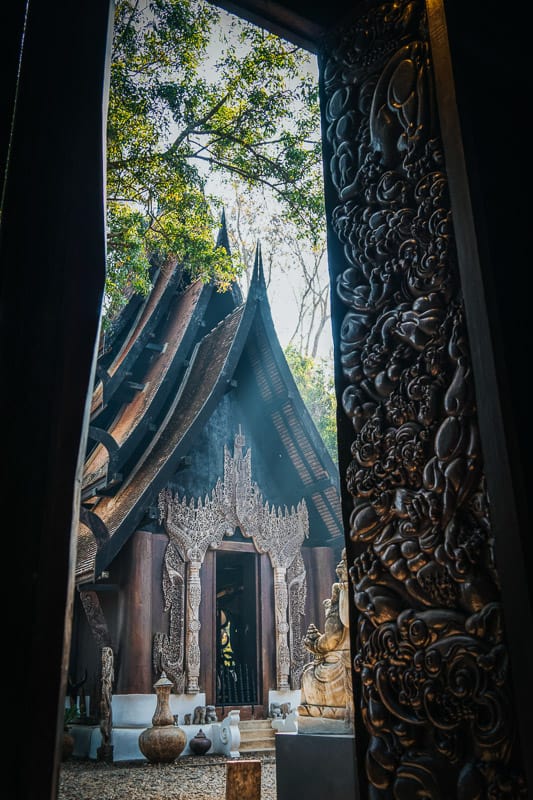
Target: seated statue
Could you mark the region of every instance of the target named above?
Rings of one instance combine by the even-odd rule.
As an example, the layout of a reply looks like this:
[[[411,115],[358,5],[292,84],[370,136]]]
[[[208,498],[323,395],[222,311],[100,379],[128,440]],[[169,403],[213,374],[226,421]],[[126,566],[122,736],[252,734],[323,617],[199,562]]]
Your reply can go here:
[[[313,654],[314,659],[304,667],[301,682],[301,700],[298,709],[299,722],[298,727],[299,731],[317,729],[315,732],[351,729],[353,722],[352,669],[350,650],[348,606],[349,600],[348,575],[345,549],[336,570],[339,581],[333,584],[330,598],[324,601],[325,613],[324,633],[320,633],[314,624],[310,625],[304,638],[304,645]],[[320,718],[324,720],[339,721],[336,725],[313,724],[305,718]]]

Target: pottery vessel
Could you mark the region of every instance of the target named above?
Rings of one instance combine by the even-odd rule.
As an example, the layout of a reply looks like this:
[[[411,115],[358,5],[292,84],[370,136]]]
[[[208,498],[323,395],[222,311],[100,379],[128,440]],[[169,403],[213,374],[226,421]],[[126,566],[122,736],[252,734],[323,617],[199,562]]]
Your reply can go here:
[[[61,756],[61,760],[65,761],[72,756],[74,750],[75,742],[73,735],[66,729],[63,733],[62,745]]]
[[[175,725],[167,725],[163,726],[155,726],[146,729],[139,735],[139,748],[145,757],[150,761],[156,763],[168,763],[173,761],[180,756],[186,745],[187,741],[186,735],[182,729]]]
[[[166,763],[174,761],[183,751],[187,743],[187,738],[185,733],[175,722],[170,706],[170,692],[173,684],[163,671],[160,678],[154,685],[157,696],[157,702],[156,709],[152,718],[152,727],[143,730],[139,737],[139,748],[144,756],[151,762],[160,763]]]
[[[194,737],[190,740],[189,745],[191,752],[196,755],[202,755],[206,753],[210,749],[211,745],[211,739],[206,736],[206,735],[201,728]]]

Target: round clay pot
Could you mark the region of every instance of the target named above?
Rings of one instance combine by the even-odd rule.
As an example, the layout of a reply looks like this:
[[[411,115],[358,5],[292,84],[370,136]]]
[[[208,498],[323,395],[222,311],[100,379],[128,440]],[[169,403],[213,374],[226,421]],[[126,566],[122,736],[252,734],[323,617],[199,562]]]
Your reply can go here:
[[[211,741],[205,734],[201,728],[194,737],[190,740],[189,745],[191,752],[196,755],[204,755],[210,749],[211,745]]]
[[[185,732],[179,727],[175,725],[164,725],[162,726],[154,726],[146,729],[139,735],[139,747],[144,756],[150,761],[156,763],[168,763],[173,761],[181,754],[185,747],[187,742],[187,738]]]

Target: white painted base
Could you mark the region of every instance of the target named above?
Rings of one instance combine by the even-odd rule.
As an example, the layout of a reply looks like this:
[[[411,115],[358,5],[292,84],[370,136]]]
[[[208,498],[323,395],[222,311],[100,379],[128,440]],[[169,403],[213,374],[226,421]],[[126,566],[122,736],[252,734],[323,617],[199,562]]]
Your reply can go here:
[[[140,733],[151,725],[157,702],[155,693],[148,695],[114,695],[112,699],[112,729],[111,744],[113,748],[113,761],[147,761],[138,746]],[[238,747],[240,742],[238,728],[239,712],[231,712],[223,721],[202,725],[183,725],[180,721],[187,712],[193,714],[195,706],[205,706],[205,693],[201,693],[194,695],[171,695],[170,699],[172,712],[178,715],[179,725],[187,737],[187,743],[180,756],[191,755],[189,743],[201,728],[212,744],[207,754],[214,753],[239,757]],[[102,742],[101,732],[99,726],[75,724],[69,727],[75,741],[73,757],[97,760],[99,748]]]
[[[291,709],[292,710],[296,709],[300,703],[301,699],[301,690],[287,690],[285,691],[269,690],[268,699],[268,708],[270,709],[271,703],[290,703]]]
[[[157,706],[157,694],[144,694],[112,695],[112,719],[113,727],[119,728],[137,726],[148,727],[152,725],[152,718]],[[197,706],[205,706],[205,692],[193,694],[170,695],[170,706],[173,715],[178,715],[178,722],[181,726],[185,713],[192,714]]]
[[[140,750],[138,744],[140,735],[148,726],[137,726],[126,728],[113,728],[111,743],[113,747],[113,761],[143,761],[147,760]],[[98,749],[101,745],[102,740],[99,726],[91,726],[77,724],[70,726],[70,732],[74,738],[75,743],[73,757],[97,760],[98,756]],[[187,736],[187,744],[179,757],[193,754],[188,744],[201,728],[207,737],[212,740],[212,746],[206,753],[216,753],[215,745],[220,741],[220,734],[216,729],[220,729],[221,723],[213,723],[201,726],[197,725],[179,726]]]

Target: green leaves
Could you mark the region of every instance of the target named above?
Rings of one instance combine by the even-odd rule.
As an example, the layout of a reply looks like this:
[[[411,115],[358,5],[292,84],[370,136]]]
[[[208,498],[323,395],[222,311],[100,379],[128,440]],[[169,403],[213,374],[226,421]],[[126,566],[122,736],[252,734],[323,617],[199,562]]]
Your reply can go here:
[[[267,186],[280,198],[285,216],[310,230],[323,209],[317,84],[308,75],[306,54],[281,39],[236,18],[224,15],[208,2],[186,0],[116,0],[108,123],[107,176],[108,218],[108,276],[106,294],[106,323],[134,291],[148,291],[151,260],[178,260],[191,278],[213,279],[219,288],[227,287],[243,268],[214,246],[218,222],[214,215],[216,201],[205,194],[206,175],[217,173],[223,181],[238,179],[246,186]]]

